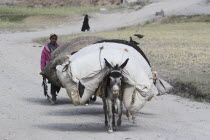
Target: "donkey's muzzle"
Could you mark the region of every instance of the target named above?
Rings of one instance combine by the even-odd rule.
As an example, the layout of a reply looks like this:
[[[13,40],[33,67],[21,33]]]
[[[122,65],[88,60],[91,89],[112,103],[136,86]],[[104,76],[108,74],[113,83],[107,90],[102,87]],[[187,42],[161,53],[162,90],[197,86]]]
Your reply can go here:
[[[119,95],[119,91],[113,91],[112,93],[112,97],[116,99],[116,97],[117,99]]]

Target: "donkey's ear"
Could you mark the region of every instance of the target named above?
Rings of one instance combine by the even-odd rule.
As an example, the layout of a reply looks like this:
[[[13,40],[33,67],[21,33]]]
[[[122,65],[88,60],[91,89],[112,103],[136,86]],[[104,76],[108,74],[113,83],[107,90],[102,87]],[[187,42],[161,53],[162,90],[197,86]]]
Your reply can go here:
[[[111,64],[104,58],[106,66],[110,69],[111,68],[113,68]]]
[[[122,69],[126,66],[129,59],[130,58],[126,59],[126,61],[119,67]]]

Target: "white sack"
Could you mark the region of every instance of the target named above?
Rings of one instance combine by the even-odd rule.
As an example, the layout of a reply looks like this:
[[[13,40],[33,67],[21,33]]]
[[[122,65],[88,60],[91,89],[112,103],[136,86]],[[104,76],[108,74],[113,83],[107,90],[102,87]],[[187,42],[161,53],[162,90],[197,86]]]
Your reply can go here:
[[[156,86],[159,93],[158,94],[158,95],[162,95],[171,91],[173,88],[169,83],[164,80],[160,78],[157,78],[155,85]]]
[[[118,64],[121,65],[128,57],[129,59],[128,63],[124,69],[124,76],[128,79],[124,82],[126,82],[134,86],[140,90],[146,92],[149,90],[152,83],[152,74],[151,69],[146,60],[133,48],[127,45],[122,44],[118,43],[97,43],[99,44],[94,44],[84,48],[79,51],[75,54],[70,57],[70,62],[73,79],[83,80],[81,79],[86,78],[92,77],[107,66],[105,66],[104,58],[106,58],[110,63],[114,65]],[[101,51],[101,55],[99,58],[100,48],[101,47],[105,48]],[[99,60],[100,57],[100,62]],[[101,67],[100,65],[101,62]]]
[[[85,87],[85,91],[83,96],[89,96],[93,95],[100,83],[106,75],[108,71],[105,64],[104,59],[105,57],[114,67],[116,64],[121,65],[129,57],[129,61],[123,71],[124,81],[127,85],[131,86],[127,89],[125,87],[125,91],[131,87],[133,89],[129,92],[125,92],[125,96],[123,100],[126,108],[130,111],[137,111],[142,108],[148,98],[157,94],[156,87],[154,91],[153,79],[151,69],[149,65],[145,59],[140,53],[130,46],[118,43],[111,43],[106,42],[102,43],[99,43],[88,46],[82,49],[75,54],[71,56],[69,60],[70,62],[69,68],[67,72],[62,72],[63,66],[61,65],[56,67],[59,78],[61,82],[66,73],[77,85],[80,81]],[[131,105],[131,99],[134,92],[136,94],[135,99]],[[84,103],[86,101],[82,99],[80,101]],[[59,73],[65,73],[64,75]],[[83,99],[88,99],[87,97]],[[103,48],[102,50],[99,48]]]

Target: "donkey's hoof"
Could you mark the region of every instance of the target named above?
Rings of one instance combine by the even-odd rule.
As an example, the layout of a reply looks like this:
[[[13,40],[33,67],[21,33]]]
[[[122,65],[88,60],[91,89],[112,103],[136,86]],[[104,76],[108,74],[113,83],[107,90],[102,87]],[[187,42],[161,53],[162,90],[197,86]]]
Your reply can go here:
[[[112,133],[114,131],[111,129],[107,131],[109,132],[107,133]]]
[[[121,121],[119,119],[117,122],[117,126],[121,126]]]
[[[117,130],[117,126],[113,126],[113,131],[116,131]]]
[[[133,120],[133,124],[136,124],[136,122],[137,121]]]

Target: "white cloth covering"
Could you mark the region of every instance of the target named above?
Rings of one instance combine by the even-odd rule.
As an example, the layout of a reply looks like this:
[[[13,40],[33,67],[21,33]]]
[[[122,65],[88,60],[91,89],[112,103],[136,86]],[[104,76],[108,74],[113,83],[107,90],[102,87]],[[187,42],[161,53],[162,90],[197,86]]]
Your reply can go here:
[[[158,94],[157,90],[153,83],[152,71],[148,63],[140,53],[130,46],[118,43],[111,43],[106,42],[102,43],[99,43],[88,46],[82,49],[73,55],[69,59],[70,63],[67,71],[63,72],[63,69],[66,64],[56,66],[58,76],[64,87],[73,87],[77,88],[79,81],[85,86],[85,91],[83,96],[88,96],[93,95],[95,91],[98,87],[100,83],[109,71],[105,64],[104,58],[106,58],[108,62],[114,66],[117,64],[120,65],[128,58],[130,58],[126,66],[123,70],[124,81],[125,85],[123,101],[125,108],[131,111],[137,111],[143,107],[148,98]],[[64,83],[72,83],[72,85],[67,85]],[[72,82],[65,82],[70,79]]]

